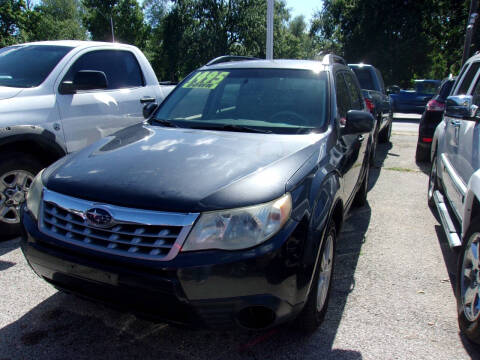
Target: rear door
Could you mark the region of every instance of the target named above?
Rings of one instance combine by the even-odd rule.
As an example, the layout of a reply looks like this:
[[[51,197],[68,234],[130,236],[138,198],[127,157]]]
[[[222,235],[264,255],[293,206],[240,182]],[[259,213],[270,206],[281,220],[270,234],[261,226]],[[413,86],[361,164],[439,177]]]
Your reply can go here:
[[[57,101],[67,145],[68,152],[76,151],[99,139],[127,126],[143,121],[141,98],[148,97],[155,98],[155,94],[151,94],[152,90],[146,86],[144,77],[138,62],[134,54],[127,50],[98,49],[92,50],[90,49],[79,54],[70,68],[66,69],[60,78],[57,85]],[[75,94],[58,94],[58,86],[62,81],[71,80],[79,70],[94,70],[104,72],[107,78],[108,88],[104,89],[88,91],[80,91]]]
[[[344,179],[344,188],[346,196],[350,198],[353,193],[362,169],[362,163],[365,151],[365,145],[368,141],[363,135],[343,135],[339,140],[337,146],[337,150],[342,153],[342,160],[339,167]],[[355,82],[351,73],[344,71],[338,71],[335,76],[336,95],[337,105],[337,113],[339,118],[340,124],[345,124],[347,113],[350,109],[363,110],[363,102],[361,102],[361,94]],[[357,88],[358,94],[356,94],[355,88]],[[352,93],[357,95],[352,96]]]
[[[440,156],[443,176],[444,189],[451,204],[458,218],[461,219],[464,197],[468,180],[473,172],[472,165],[473,158],[479,156],[476,151],[471,150],[476,148],[473,143],[474,139],[474,133],[478,131],[476,122],[446,116],[444,117],[445,125],[444,145],[443,152]],[[480,106],[480,87],[478,83],[478,74],[480,66],[480,62],[476,62],[471,64],[456,89],[454,95],[474,94],[474,101]]]

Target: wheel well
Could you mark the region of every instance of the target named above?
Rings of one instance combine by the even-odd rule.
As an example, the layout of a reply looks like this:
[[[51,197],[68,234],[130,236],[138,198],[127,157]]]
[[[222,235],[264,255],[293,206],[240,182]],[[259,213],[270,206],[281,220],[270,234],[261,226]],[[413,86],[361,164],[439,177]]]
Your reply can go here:
[[[343,205],[341,201],[340,200],[336,202],[336,203],[331,216],[332,221],[334,221],[336,229],[337,235],[341,230],[343,222]]]
[[[20,141],[17,141],[5,144],[0,146],[0,154],[4,154],[10,152],[19,152],[31,155],[38,159],[46,166],[61,158],[64,154],[59,153],[59,151],[51,148],[43,144],[30,140],[24,140]]]

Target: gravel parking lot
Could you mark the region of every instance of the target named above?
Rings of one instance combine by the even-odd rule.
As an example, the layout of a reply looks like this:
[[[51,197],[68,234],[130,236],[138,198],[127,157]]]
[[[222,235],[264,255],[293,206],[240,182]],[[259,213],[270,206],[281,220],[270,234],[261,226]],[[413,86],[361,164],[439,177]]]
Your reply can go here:
[[[198,331],[151,323],[59,292],[36,277],[28,267],[15,240],[0,243],[0,360],[15,359],[191,359],[231,359],[242,358],[265,359],[474,359],[480,358],[480,351],[458,334],[454,292],[456,255],[449,248],[439,224],[427,206],[426,195],[428,166],[418,166],[414,160],[417,126],[414,120],[396,119],[391,144],[379,146],[375,167],[371,171],[367,206],[352,211],[345,225],[338,244],[333,293],[325,322],[313,336],[306,338],[295,333],[287,326],[260,333],[236,331],[226,332]]]

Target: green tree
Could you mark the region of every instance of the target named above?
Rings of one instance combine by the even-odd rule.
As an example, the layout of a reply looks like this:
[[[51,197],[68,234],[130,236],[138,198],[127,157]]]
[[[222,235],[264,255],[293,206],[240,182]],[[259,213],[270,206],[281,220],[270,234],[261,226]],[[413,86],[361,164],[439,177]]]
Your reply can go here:
[[[144,49],[146,44],[147,30],[142,9],[137,0],[83,0],[85,10],[84,23],[93,40],[104,41],[112,41],[111,21],[113,21],[113,25],[115,41],[132,44]]]
[[[8,46],[17,42],[21,41],[21,30],[26,19],[25,17],[26,5],[25,0],[0,0],[0,47]]]
[[[42,2],[32,10],[26,12],[27,20],[24,29],[24,36],[28,41],[49,40],[68,39],[85,40],[87,36],[86,31],[82,23],[82,6],[79,0],[42,0]]]

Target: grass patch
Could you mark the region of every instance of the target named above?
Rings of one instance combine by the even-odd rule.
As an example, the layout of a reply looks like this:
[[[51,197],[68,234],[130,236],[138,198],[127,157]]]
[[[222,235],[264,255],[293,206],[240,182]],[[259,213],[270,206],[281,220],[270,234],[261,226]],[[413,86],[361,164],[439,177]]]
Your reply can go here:
[[[386,168],[383,169],[387,170],[403,172],[419,172],[420,170],[411,169],[409,168],[393,167],[390,167]]]

